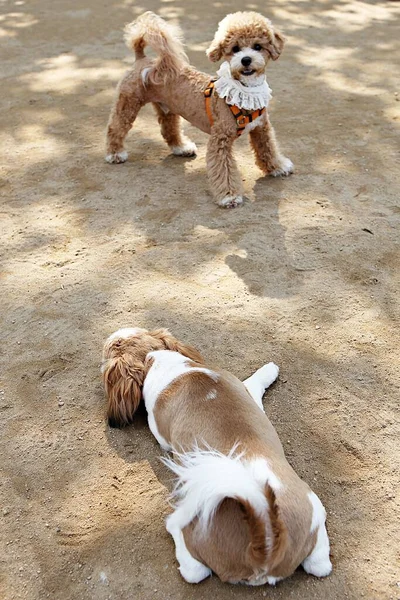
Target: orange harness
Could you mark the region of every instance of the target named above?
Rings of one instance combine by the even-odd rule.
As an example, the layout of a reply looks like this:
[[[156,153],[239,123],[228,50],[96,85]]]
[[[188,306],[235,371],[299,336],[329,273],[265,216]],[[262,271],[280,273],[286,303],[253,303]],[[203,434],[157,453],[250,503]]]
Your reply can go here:
[[[235,105],[228,105],[236,121],[237,129],[237,137],[239,137],[244,131],[247,125],[251,123],[265,112],[266,108],[258,109],[252,112],[244,111]],[[215,80],[211,80],[204,92],[206,110],[211,127],[214,122],[211,107],[211,97],[213,93]]]

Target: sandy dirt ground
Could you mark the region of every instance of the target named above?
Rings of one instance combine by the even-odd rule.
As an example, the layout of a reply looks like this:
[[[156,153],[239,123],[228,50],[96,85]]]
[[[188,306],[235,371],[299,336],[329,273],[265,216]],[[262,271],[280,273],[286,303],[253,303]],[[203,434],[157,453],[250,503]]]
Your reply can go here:
[[[269,67],[268,77],[274,96],[270,114],[283,150],[296,164],[296,173],[285,181],[261,177],[244,138],[235,145],[248,200],[240,209],[225,211],[215,206],[207,189],[205,159],[207,136],[187,125],[186,131],[200,147],[197,160],[173,158],[162,140],[151,108],[143,110],[128,139],[129,161],[117,167],[104,163],[104,132],[117,81],[133,60],[122,41],[122,26],[147,8],[180,22],[185,32],[192,63],[211,74],[215,71],[204,52],[221,17],[244,6],[238,1],[150,0],[142,1],[3,0],[1,22],[1,215],[0,530],[0,598],[5,599],[109,600],[302,599],[395,599],[400,598],[398,461],[400,222],[398,146],[398,4],[394,2],[280,0],[246,5],[269,15],[289,38],[283,56]],[[105,402],[98,371],[102,342],[116,328],[129,325],[169,327],[178,337],[197,346],[207,358],[243,378],[271,359],[281,366],[280,379],[264,398],[267,412],[277,429],[292,465],[320,496],[327,508],[334,574],[320,581],[300,571],[276,587],[246,588],[222,584],[214,577],[195,587],[180,579],[172,541],[164,529],[171,478],[159,460],[160,451],[141,414],[127,430],[110,430],[104,421]]]

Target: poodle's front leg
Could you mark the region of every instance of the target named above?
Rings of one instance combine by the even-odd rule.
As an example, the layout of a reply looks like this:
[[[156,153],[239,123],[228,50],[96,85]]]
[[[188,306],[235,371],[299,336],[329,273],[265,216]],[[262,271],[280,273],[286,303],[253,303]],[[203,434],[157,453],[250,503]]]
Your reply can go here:
[[[285,176],[290,175],[293,171],[293,165],[292,161],[281,154],[276,139],[274,130],[267,116],[263,124],[254,128],[250,133],[250,140],[255,156],[257,165],[264,173],[275,177],[280,175]]]
[[[110,163],[122,163],[126,161],[128,157],[128,153],[124,149],[123,143],[125,138],[132,126],[143,103],[140,98],[120,90],[117,100],[111,112],[107,129],[107,148],[106,161]]]
[[[226,208],[234,208],[243,203],[241,179],[233,153],[232,148],[235,137],[228,136],[225,132],[214,127],[210,136],[207,149],[206,161],[209,180],[213,194],[219,206]]]

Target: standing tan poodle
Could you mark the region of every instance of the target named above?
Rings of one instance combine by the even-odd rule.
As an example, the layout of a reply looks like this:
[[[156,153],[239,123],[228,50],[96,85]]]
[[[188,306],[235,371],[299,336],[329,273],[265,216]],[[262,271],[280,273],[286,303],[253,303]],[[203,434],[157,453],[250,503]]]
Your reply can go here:
[[[280,56],[285,40],[268,19],[254,12],[239,12],[227,15],[221,22],[206,55],[214,62],[224,59],[215,79],[210,82],[210,76],[196,70],[188,62],[178,29],[151,12],[147,12],[125,28],[125,39],[128,46],[134,50],[136,59],[133,69],[125,75],[119,84],[117,98],[109,119],[107,134],[107,163],[121,163],[127,160],[128,154],[124,149],[123,142],[141,108],[151,101],[157,113],[162,135],[174,154],[178,156],[192,156],[196,154],[196,145],[183,135],[181,128],[181,116],[210,136],[206,158],[208,175],[212,192],[219,206],[232,209],[243,202],[241,179],[233,153],[233,143],[240,134],[249,132],[257,164],[264,173],[272,176],[289,175],[293,170],[293,163],[280,153],[266,108],[272,94],[265,78],[265,70],[269,59],[275,60]],[[158,54],[155,60],[146,56],[143,51],[148,44]]]

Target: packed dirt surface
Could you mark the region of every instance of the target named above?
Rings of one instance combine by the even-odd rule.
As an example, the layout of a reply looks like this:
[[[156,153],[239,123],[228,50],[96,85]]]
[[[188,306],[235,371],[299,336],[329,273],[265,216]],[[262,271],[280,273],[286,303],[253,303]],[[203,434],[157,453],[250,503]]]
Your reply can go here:
[[[1,599],[112,600],[305,599],[396,599],[400,598],[398,461],[400,226],[398,143],[398,30],[399,5],[395,2],[313,0],[262,2],[171,0],[87,2],[3,0],[2,5],[1,114],[1,243],[0,504],[0,595]],[[103,340],[118,327],[167,327],[179,338],[196,346],[208,359],[244,379],[270,359],[281,367],[280,377],[265,399],[266,411],[278,431],[291,464],[321,498],[327,509],[334,570],[329,578],[319,581],[300,570],[275,588],[232,586],[211,578],[196,586],[185,583],[178,572],[172,540],[164,529],[172,478],[159,460],[160,449],[148,429],[144,413],[126,430],[110,430],[105,421],[105,401],[98,371]],[[220,18],[244,7],[266,13],[288,38],[283,55],[267,69],[274,98],[270,112],[283,152],[295,162],[296,173],[288,179],[262,178],[245,138],[235,144],[248,202],[234,211],[218,209],[208,192],[205,163],[207,136],[186,124],[186,131],[199,147],[197,160],[172,157],[160,134],[152,107],[144,108],[128,138],[129,161],[122,166],[104,163],[104,132],[117,81],[134,59],[122,40],[122,26],[148,8],[181,24],[192,64],[213,75],[215,68],[204,55]]]

